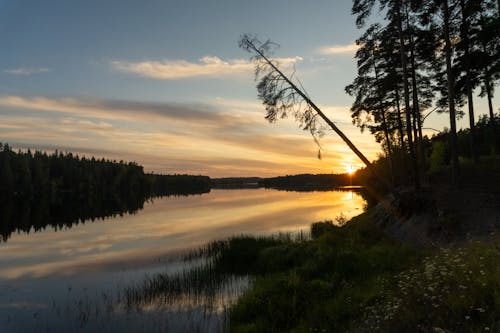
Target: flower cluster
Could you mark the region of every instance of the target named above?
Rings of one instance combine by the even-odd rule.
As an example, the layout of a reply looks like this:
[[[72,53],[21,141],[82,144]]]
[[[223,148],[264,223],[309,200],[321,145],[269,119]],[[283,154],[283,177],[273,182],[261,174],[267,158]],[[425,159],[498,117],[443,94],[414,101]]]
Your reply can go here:
[[[500,270],[500,252],[494,244],[475,243],[461,248],[449,248],[440,250],[437,254],[426,257],[418,266],[400,273],[390,278],[380,279],[382,292],[364,306],[364,317],[356,330],[370,332],[394,332],[407,330],[427,332],[469,331],[478,332],[500,329]]]

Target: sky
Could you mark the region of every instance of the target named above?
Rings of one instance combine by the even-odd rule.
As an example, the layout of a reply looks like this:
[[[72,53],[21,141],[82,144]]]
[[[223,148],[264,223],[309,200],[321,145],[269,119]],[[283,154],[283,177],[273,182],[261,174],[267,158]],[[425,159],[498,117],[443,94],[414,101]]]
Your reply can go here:
[[[0,142],[6,142],[16,149],[60,150],[90,156],[137,162],[149,172],[202,174],[214,177],[243,176],[271,176],[302,173],[337,173],[362,166],[361,162],[331,130],[322,138],[323,158],[317,159],[318,148],[308,132],[300,130],[291,118],[271,124],[264,119],[265,110],[257,98],[252,64],[247,53],[237,46],[242,33],[256,34],[262,39],[271,39],[281,45],[275,54],[286,73],[294,72],[309,95],[348,136],[369,159],[374,160],[382,150],[369,133],[363,133],[351,123],[349,108],[353,101],[343,90],[356,77],[355,40],[360,34],[350,13],[351,1],[301,0],[213,0],[209,1],[135,0],[46,0],[0,0]],[[441,130],[449,122],[447,114],[429,116],[424,126]],[[487,114],[486,101],[478,100],[477,114]],[[468,120],[465,116],[459,123],[459,127],[466,127]]]

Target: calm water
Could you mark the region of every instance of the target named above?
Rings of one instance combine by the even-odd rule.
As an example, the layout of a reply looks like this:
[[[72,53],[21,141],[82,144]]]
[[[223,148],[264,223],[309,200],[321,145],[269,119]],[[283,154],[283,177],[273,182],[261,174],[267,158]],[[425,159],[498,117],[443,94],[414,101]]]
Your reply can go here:
[[[0,332],[75,332],[98,331],[109,332],[132,331],[191,331],[196,328],[205,331],[219,331],[223,324],[221,312],[214,311],[208,319],[203,304],[184,299],[175,307],[146,307],[133,311],[122,308],[124,289],[143,280],[146,275],[179,271],[185,264],[178,260],[177,254],[210,241],[238,234],[268,234],[282,232],[308,231],[312,222],[336,218],[342,214],[347,218],[361,213],[366,201],[355,192],[290,192],[262,189],[242,189],[238,190],[213,190],[207,194],[185,197],[172,197],[157,199],[147,204],[137,214],[111,218],[58,231],[48,229],[40,232],[28,234],[15,234],[5,243],[0,243]],[[240,279],[231,282],[227,289],[236,295],[244,289],[247,281]],[[228,305],[234,297],[225,295]]]

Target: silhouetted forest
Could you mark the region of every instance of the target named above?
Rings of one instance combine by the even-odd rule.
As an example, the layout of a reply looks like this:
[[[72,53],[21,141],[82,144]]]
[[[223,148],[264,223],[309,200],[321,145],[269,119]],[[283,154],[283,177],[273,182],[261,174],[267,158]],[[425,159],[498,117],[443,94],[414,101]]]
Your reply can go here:
[[[475,125],[474,134],[467,128],[457,131],[457,153],[462,163],[468,160],[474,164],[474,153],[477,157],[498,156],[492,152],[500,151],[500,131],[495,130],[500,127],[500,120],[497,116],[493,125],[491,120],[486,116],[482,116]],[[422,150],[424,154],[424,163],[421,170],[428,178],[437,172],[451,168],[452,158],[449,142],[450,142],[450,132],[446,130],[430,137],[424,136],[422,139]],[[404,184],[408,180],[408,163],[401,151],[395,149],[391,160],[388,155],[381,155],[374,163],[375,168],[388,179],[392,178],[395,184]],[[382,192],[382,187],[368,170],[365,168],[356,172],[353,176],[353,183],[374,188]],[[468,174],[462,176],[462,181],[465,181],[464,177],[478,177],[479,175]],[[475,146],[473,148],[470,143],[472,134],[474,137]]]
[[[500,3],[496,0],[467,1],[463,0],[404,1],[398,0],[380,1],[354,0],[352,8],[357,27],[364,30],[356,42],[359,47],[356,53],[358,75],[352,83],[345,88],[346,92],[355,98],[351,111],[353,122],[363,130],[368,129],[382,145],[385,155],[380,163],[385,164],[387,178],[397,185],[410,182],[418,189],[427,172],[436,162],[436,154],[441,155],[450,167],[452,185],[460,184],[460,157],[472,158],[477,164],[481,155],[487,155],[500,152],[499,116],[495,113],[493,103],[494,89],[500,78]],[[449,129],[430,140],[423,135],[426,125],[425,119],[435,111],[449,114]],[[486,99],[488,115],[477,120],[476,94]],[[467,130],[458,131],[456,120],[467,114],[469,126]]]
[[[227,189],[255,188],[260,186],[260,181],[264,178],[256,177],[226,177],[224,178],[219,178],[211,179],[211,184],[212,188]]]
[[[41,230],[49,225],[58,229],[91,220],[126,213],[132,213],[143,208],[144,202],[151,198],[168,195],[184,195],[205,193],[210,191],[210,178],[206,176],[176,175],[161,175],[144,173],[143,167],[135,163],[82,157],[68,153],[55,152],[51,154],[38,151],[33,153],[29,150],[14,152],[8,144],[0,144],[0,234],[5,241],[12,232],[19,231]]]
[[[268,188],[272,188],[285,190],[302,191],[332,190],[340,186],[357,185],[353,182],[354,178],[351,180],[348,174],[300,174],[298,175],[291,175],[262,179],[259,183],[260,186]]]

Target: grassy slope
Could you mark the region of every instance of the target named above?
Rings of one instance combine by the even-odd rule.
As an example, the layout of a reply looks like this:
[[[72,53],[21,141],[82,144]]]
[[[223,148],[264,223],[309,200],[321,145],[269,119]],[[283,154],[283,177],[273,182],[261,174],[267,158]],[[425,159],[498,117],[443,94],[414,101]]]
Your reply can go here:
[[[495,331],[500,330],[500,240],[468,244],[462,247],[431,251],[402,244],[387,237],[372,223],[370,213],[365,213],[341,228],[328,223],[317,223],[312,226],[313,239],[299,242],[269,241],[247,237],[231,239],[220,253],[216,265],[221,271],[255,274],[257,277],[253,286],[231,310],[230,331],[235,332],[377,332],[426,332],[438,328],[459,332]]]
[[[379,209],[373,208],[341,227],[334,226],[331,222],[314,223],[311,228],[312,239],[306,238],[292,239],[286,235],[271,237],[240,236],[211,243],[189,255],[187,259],[208,258],[208,265],[172,276],[160,275],[145,281],[144,285],[128,290],[126,297],[131,304],[146,302],[161,295],[174,300],[185,294],[215,295],[228,278],[249,275],[254,276],[254,283],[230,310],[229,331],[236,332],[500,332],[500,238],[495,230],[496,217],[500,209],[500,193],[498,189],[500,178],[500,156],[482,160],[480,166],[464,162],[462,172],[464,178],[459,191],[446,185],[447,170],[438,170],[431,175],[432,189],[425,192],[434,203],[428,213],[435,216],[430,225],[431,231],[448,235],[447,241],[437,242],[442,248],[428,248],[396,240],[382,223]],[[408,219],[400,221],[403,225],[415,223]]]
[[[252,289],[247,292],[231,310],[230,332],[386,332],[500,332],[500,236],[495,236],[498,225],[497,215],[500,210],[500,155],[483,158],[478,165],[465,161],[462,165],[462,178],[459,190],[447,186],[447,170],[439,170],[430,175],[430,194],[440,215],[429,227],[440,227],[441,232],[447,235],[448,242],[441,242],[443,249],[432,249],[404,244],[386,236],[376,225],[379,218],[374,209],[363,214],[340,228],[328,223],[317,223],[312,226],[313,239],[299,242],[264,243],[262,239],[253,243],[247,237],[245,246],[236,238],[230,241],[219,257],[217,266],[231,271],[235,262],[243,263],[235,272],[254,274],[258,276]],[[243,249],[246,254],[242,261],[240,253]]]

